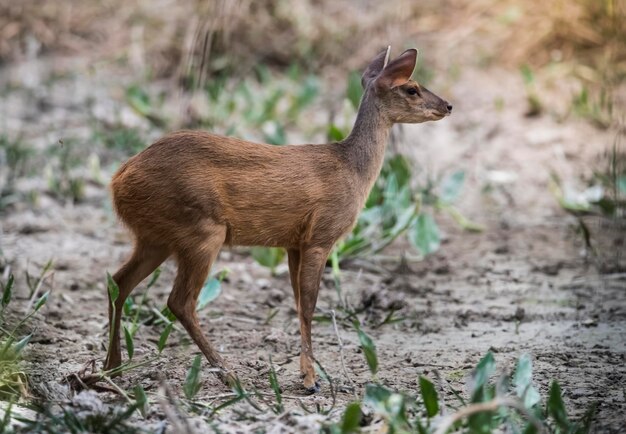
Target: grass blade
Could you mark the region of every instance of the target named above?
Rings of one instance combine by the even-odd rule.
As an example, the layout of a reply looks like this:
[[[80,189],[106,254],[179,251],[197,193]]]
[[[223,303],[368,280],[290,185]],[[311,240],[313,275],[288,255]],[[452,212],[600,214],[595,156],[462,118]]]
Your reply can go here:
[[[188,371],[183,388],[184,393],[186,398],[190,400],[193,399],[199,390],[200,386],[200,377],[201,359],[201,355],[197,354],[192,363],[192,365]]]

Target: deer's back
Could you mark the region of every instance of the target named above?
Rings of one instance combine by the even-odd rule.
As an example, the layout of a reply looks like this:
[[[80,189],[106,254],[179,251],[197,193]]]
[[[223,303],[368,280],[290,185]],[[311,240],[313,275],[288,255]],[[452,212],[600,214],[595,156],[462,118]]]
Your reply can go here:
[[[227,227],[227,243],[239,245],[274,245],[286,247],[297,244],[310,231],[313,224],[323,226],[329,238],[350,228],[357,214],[359,205],[355,203],[350,172],[336,155],[331,145],[274,146],[221,137],[204,132],[182,131],[164,137],[125,163],[115,175],[112,181],[113,202],[120,218],[138,236],[162,239],[192,237],[196,227],[207,219]]]

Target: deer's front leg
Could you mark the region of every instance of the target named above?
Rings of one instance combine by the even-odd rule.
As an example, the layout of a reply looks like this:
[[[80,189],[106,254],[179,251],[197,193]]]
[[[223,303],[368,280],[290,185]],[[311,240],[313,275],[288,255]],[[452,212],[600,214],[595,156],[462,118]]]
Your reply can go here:
[[[304,378],[303,385],[309,393],[314,393],[320,391],[320,386],[316,379],[311,339],[311,327],[312,319],[316,304],[322,274],[330,249],[317,246],[313,247],[302,247],[300,253],[300,259],[299,284],[300,288],[298,313],[299,315],[301,338],[301,350],[300,361],[301,371]]]

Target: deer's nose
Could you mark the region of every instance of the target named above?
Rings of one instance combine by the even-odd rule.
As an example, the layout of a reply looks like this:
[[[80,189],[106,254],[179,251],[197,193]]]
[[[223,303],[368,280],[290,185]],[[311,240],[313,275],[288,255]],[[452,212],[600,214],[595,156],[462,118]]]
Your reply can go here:
[[[448,103],[447,106],[448,111],[451,112],[453,108],[453,107],[452,105]]]

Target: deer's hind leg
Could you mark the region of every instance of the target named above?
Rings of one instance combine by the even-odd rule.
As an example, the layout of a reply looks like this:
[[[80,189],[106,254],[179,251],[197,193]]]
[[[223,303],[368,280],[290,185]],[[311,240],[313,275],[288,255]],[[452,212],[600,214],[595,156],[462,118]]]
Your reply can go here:
[[[226,383],[232,383],[234,376],[219,354],[202,332],[197,315],[196,308],[197,301],[200,291],[208,276],[212,265],[217,256],[226,236],[226,227],[212,223],[207,223],[192,237],[188,237],[184,247],[176,252],[178,263],[178,270],[172,291],[168,299],[168,307],[184,327],[206,358],[211,366],[220,369],[218,376]],[[188,240],[199,240],[192,242]]]
[[[133,253],[129,260],[113,275],[113,279],[119,287],[119,294],[114,304],[111,300],[110,294],[108,294],[109,302],[109,345],[106,359],[104,369],[108,370],[119,367],[121,363],[120,334],[120,325],[123,305],[128,296],[136,286],[159,266],[170,255],[169,250],[165,247],[152,244],[141,240],[137,240]]]

